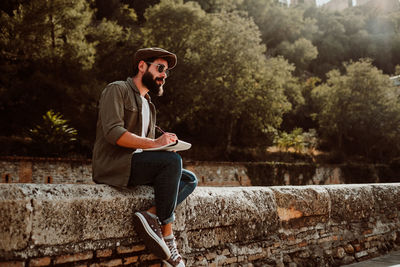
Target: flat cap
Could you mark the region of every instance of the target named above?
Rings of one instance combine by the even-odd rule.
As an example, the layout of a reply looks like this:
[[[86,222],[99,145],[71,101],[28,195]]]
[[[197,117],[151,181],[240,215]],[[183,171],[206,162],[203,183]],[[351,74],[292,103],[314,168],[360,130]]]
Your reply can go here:
[[[141,60],[145,61],[152,58],[161,58],[165,59],[168,63],[168,69],[170,69],[174,68],[177,62],[177,58],[175,54],[161,48],[156,47],[152,47],[150,48],[144,48],[140,49],[135,53],[134,60],[134,67],[136,67]]]

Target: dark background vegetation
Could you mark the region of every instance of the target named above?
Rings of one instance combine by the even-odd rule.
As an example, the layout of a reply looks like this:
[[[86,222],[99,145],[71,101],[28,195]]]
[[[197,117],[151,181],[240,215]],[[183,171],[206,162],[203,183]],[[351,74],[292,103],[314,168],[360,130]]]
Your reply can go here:
[[[163,98],[152,97],[158,109],[158,124],[161,128],[176,132],[180,138],[194,143],[193,149],[184,153],[191,159],[252,161],[273,160],[310,160],[306,152],[323,151],[321,158],[328,162],[341,162],[345,160],[376,162],[395,162],[400,154],[400,90],[388,77],[400,74],[400,5],[397,0],[390,10],[380,8],[379,1],[337,12],[331,12],[323,8],[304,5],[288,7],[271,0],[199,0],[195,1],[167,0],[136,1],[132,0],[5,0],[0,3],[0,20],[0,140],[2,155],[52,156],[63,157],[90,157],[95,134],[97,100],[103,88],[113,80],[124,80],[132,74],[132,60],[134,52],[140,47],[157,46],[175,52],[178,57],[178,64],[167,81]],[[272,155],[266,148],[276,146],[279,152]]]

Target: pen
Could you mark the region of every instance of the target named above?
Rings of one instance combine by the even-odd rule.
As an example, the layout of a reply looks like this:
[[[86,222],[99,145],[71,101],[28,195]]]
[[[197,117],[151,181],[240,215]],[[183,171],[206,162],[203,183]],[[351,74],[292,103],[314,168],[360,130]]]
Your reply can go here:
[[[165,133],[160,127],[156,125],[155,128],[159,130],[160,132],[164,134]]]

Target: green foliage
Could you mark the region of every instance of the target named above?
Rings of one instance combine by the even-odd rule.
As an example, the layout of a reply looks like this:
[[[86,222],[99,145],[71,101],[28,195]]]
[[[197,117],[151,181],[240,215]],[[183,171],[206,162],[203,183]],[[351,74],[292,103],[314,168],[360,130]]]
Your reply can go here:
[[[138,1],[126,0],[122,0],[118,2],[122,2],[129,5],[130,8],[134,9],[136,14],[137,14],[138,21],[140,24],[144,22],[145,21],[144,16],[144,14],[147,8],[157,4],[161,1],[159,0],[154,0]],[[108,2],[111,0],[96,0],[99,1],[104,2]]]
[[[315,21],[318,27],[318,31],[309,38],[317,48],[319,54],[318,59],[312,62],[310,69],[313,73],[322,78],[330,70],[337,68],[342,68],[342,63],[351,60],[356,61],[362,58],[373,58],[375,66],[387,73],[393,73],[395,65],[400,61],[399,45],[398,47],[400,37],[399,24],[400,10],[395,10],[389,13],[381,13],[371,8],[365,8],[361,6],[334,13],[318,8],[313,7],[305,10],[304,17]]]
[[[305,26],[309,26],[309,22],[303,18],[303,10],[296,8],[287,8],[273,1],[255,0],[248,0],[250,1],[245,1],[238,7],[241,9],[248,12],[251,17],[253,17],[260,30],[263,42],[270,49],[274,49],[281,43],[284,41],[293,42],[301,37],[303,32],[308,31],[313,31],[315,27],[309,27],[305,31]]]
[[[87,123],[79,122],[88,107],[93,98],[81,88],[90,81],[89,74],[95,60],[95,45],[86,39],[94,14],[86,0],[73,1],[60,0],[48,1],[41,1],[35,0],[22,2],[11,16],[2,12],[0,18],[2,22],[0,44],[0,57],[1,63],[0,81],[1,95],[0,106],[2,121],[11,118],[12,124],[0,126],[3,134],[8,135],[17,134],[30,128],[41,119],[41,114],[50,109],[57,109],[71,117],[75,117],[77,125],[87,125]]]
[[[127,4],[125,4],[119,0],[95,0],[96,10],[96,16],[99,21],[109,20],[110,21],[116,21],[119,25],[124,26],[132,25],[137,23],[138,17],[134,9]],[[150,3],[146,0],[146,4]],[[137,4],[136,0],[134,4],[138,5]]]
[[[115,80],[122,80],[132,75],[132,56],[137,49],[146,46],[159,46],[175,52],[178,57],[178,64],[166,84],[163,98],[153,98],[158,109],[157,121],[165,128],[177,132],[180,137],[202,146],[206,144],[222,154],[241,156],[248,146],[262,151],[276,139],[282,138],[284,150],[290,147],[283,140],[292,138],[292,146],[298,150],[312,145],[306,142],[306,133],[294,133],[293,129],[300,128],[316,137],[315,128],[322,139],[323,148],[334,149],[341,159],[344,151],[349,155],[361,155],[376,159],[397,156],[399,124],[398,90],[391,86],[387,74],[398,75],[400,63],[400,10],[383,12],[376,9],[357,7],[338,12],[331,12],[314,6],[300,5],[288,8],[274,0],[158,0],[140,1],[118,0],[31,0],[7,1],[0,6],[0,118],[6,122],[0,128],[3,136],[22,136],[23,132],[42,123],[42,114],[49,110],[58,110],[70,121],[71,127],[79,130],[78,142],[88,155],[94,139],[98,97],[106,84]],[[283,133],[276,138],[275,132]],[[370,61],[360,60],[369,57]]]
[[[172,1],[161,1],[160,4],[148,9],[145,15],[147,22],[142,29],[146,41],[145,46],[161,46],[176,52],[180,61],[173,74],[168,80],[166,88],[166,97],[162,99],[163,103],[159,106],[162,120],[170,123],[166,128],[177,127],[182,124],[194,133],[198,133],[205,142],[222,143],[229,147],[237,137],[235,131],[238,127],[238,123],[242,118],[247,120],[248,135],[260,132],[270,126],[279,127],[282,114],[290,108],[284,93],[284,85],[291,77],[292,67],[282,59],[272,59],[268,60],[263,56],[265,49],[261,42],[258,30],[252,20],[235,13],[226,12],[207,14],[196,4],[192,2]],[[180,112],[175,114],[166,111],[172,106],[180,108]],[[198,132],[198,128],[205,129]]]
[[[322,81],[318,78],[312,77],[303,82],[301,80],[294,83],[294,89],[286,90],[286,94],[289,100],[292,105],[292,109],[287,113],[283,117],[283,121],[281,126],[281,130],[286,131],[296,128],[300,127],[306,130],[309,129],[317,129],[318,126],[315,120],[315,115],[318,111],[317,105],[313,99],[311,95],[312,90]]]
[[[122,21],[135,18],[130,15],[127,15],[129,19],[122,19],[122,15],[119,20],[120,21],[102,19],[102,20],[89,28],[88,39],[95,44],[96,51],[96,62],[92,71],[93,71],[100,81],[107,82],[111,82],[128,76],[132,74],[132,57],[127,56],[139,48],[139,41],[141,36],[136,32],[140,32],[135,25],[130,23],[122,23]],[[132,14],[133,10],[130,10],[127,14]],[[122,7],[125,11],[126,6]]]
[[[315,129],[311,129],[307,132],[303,132],[303,129],[299,128],[296,128],[289,133],[282,132],[276,135],[274,140],[274,144],[280,149],[287,152],[291,149],[298,153],[307,152],[304,150],[310,150],[315,149],[318,145],[318,139],[317,134]]]
[[[312,60],[316,59],[318,54],[317,48],[308,40],[304,38],[300,38],[293,43],[292,44],[286,41],[282,42],[278,48],[278,53],[282,55],[295,65],[299,70],[303,70],[307,69]]]
[[[395,72],[396,77],[398,75],[400,75],[400,65],[396,65]]]
[[[60,113],[56,113],[52,110],[48,110],[46,114],[42,116],[42,122],[34,127],[35,128],[29,130],[28,136],[32,139],[33,148],[37,150],[37,153],[44,155],[52,155],[50,156],[58,155],[62,155],[72,150],[77,140],[77,130],[69,126],[67,122]]]
[[[5,33],[11,37],[7,46],[9,55],[18,56],[18,60],[25,59],[46,59],[51,63],[55,63],[61,59],[71,59],[80,64],[82,67],[87,69],[91,67],[94,61],[94,47],[86,42],[85,37],[86,27],[90,24],[92,13],[87,2],[83,0],[77,1],[56,0],[50,1],[33,0],[25,3],[15,10],[13,16],[9,16],[5,19],[9,22],[5,29]]]
[[[320,130],[325,137],[332,138],[335,142],[330,144],[337,149],[352,154],[380,158],[383,154],[390,155],[395,155],[399,153],[398,139],[400,132],[400,112],[399,91],[392,83],[387,75],[381,74],[383,72],[372,66],[371,60],[361,60],[356,62],[344,63],[345,73],[341,74],[338,70],[334,70],[328,73],[328,82],[316,88],[313,93],[316,101],[320,103],[320,112],[318,115],[318,121],[320,125]]]
[[[243,1],[241,0],[184,0],[184,2],[188,2],[190,1],[197,2],[203,10],[207,12],[208,13],[217,13],[223,11],[231,11],[236,10],[238,5]]]

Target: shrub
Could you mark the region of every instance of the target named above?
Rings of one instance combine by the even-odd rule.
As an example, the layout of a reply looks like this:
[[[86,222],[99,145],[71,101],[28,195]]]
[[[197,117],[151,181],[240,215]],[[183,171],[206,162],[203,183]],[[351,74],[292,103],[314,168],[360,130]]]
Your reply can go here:
[[[274,144],[280,149],[287,152],[291,149],[298,153],[305,152],[306,148],[308,150],[315,149],[318,144],[318,140],[316,131],[314,129],[310,129],[309,132],[303,132],[303,129],[299,128],[295,128],[291,133],[283,132],[276,135],[274,139]]]
[[[42,122],[34,127],[35,128],[29,130],[29,136],[32,140],[32,147],[34,154],[45,156],[59,156],[67,153],[73,150],[77,140],[77,130],[69,126],[67,122],[60,113],[56,113],[52,110],[48,110],[46,114],[42,116]]]

